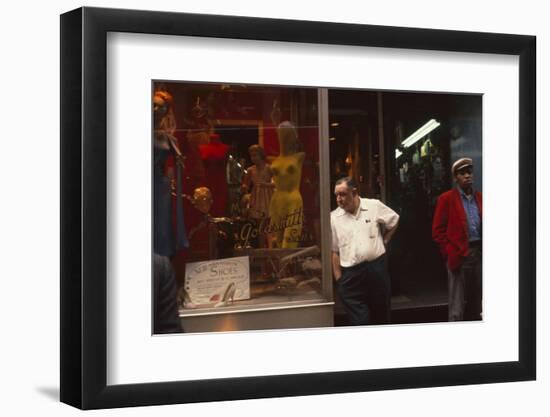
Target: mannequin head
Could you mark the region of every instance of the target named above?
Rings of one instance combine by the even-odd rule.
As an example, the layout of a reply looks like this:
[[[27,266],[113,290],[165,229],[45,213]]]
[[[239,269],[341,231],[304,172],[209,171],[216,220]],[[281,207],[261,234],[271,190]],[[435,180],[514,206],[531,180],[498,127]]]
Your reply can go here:
[[[206,187],[197,187],[194,191],[192,202],[193,206],[203,214],[208,214],[211,208],[213,201],[212,195],[210,189]]]
[[[279,124],[277,130],[278,137],[279,141],[281,155],[290,155],[296,153],[298,150],[298,136],[297,131],[293,124],[289,121],[284,121]]]
[[[171,134],[175,131],[175,119],[172,108],[173,104],[173,98],[171,94],[166,91],[158,90],[154,92],[153,102],[154,124],[155,130],[162,130]]]
[[[258,165],[265,161],[265,152],[262,146],[256,144],[252,145],[248,148],[248,149],[251,160],[253,164]]]
[[[200,97],[197,97],[196,100],[194,107],[191,110],[192,117],[196,119],[200,119],[206,116],[207,112],[207,109],[201,105]]]

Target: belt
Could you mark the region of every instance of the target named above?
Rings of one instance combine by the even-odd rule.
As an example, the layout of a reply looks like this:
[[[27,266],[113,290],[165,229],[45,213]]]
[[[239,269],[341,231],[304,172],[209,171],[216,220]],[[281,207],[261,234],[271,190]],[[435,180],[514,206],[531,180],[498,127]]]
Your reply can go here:
[[[360,269],[365,266],[369,264],[375,263],[380,261],[383,260],[386,255],[386,253],[384,253],[377,258],[373,260],[369,261],[362,261],[361,263],[357,264],[347,267],[341,266],[341,270],[344,271],[352,271]]]

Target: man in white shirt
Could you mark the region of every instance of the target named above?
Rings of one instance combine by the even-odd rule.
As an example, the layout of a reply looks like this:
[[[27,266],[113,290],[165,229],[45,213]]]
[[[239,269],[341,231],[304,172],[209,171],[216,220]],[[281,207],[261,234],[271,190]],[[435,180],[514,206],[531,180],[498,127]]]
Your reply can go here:
[[[332,267],[338,293],[349,316],[352,325],[375,324],[390,323],[391,300],[390,280],[387,270],[385,248],[396,231],[399,219],[398,214],[378,200],[359,197],[357,183],[350,176],[338,180],[335,185],[336,201],[339,207],[331,212],[332,246]]]

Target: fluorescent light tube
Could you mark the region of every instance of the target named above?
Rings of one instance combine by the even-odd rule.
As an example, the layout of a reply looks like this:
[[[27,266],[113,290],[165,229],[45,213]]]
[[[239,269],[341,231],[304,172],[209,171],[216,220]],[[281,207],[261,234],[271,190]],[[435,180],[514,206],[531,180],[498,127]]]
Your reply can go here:
[[[435,129],[441,124],[434,119],[431,119],[424,125],[404,140],[402,143],[404,147],[409,147]]]

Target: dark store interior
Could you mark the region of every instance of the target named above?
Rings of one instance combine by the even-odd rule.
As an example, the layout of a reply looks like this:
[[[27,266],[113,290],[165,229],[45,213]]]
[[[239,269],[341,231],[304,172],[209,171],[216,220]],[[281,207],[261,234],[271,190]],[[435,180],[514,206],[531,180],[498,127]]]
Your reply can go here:
[[[400,215],[399,229],[388,250],[388,263],[392,288],[392,323],[437,322],[447,320],[447,275],[445,266],[431,235],[431,222],[438,195],[451,188],[453,183],[449,168],[455,159],[467,155],[475,159],[476,189],[482,189],[481,140],[481,97],[472,95],[361,91],[357,90],[329,90],[331,185],[341,176],[350,175],[358,179],[361,196],[382,199]],[[401,143],[432,118],[440,125],[408,148],[404,148]],[[346,318],[337,300],[335,324],[346,325]],[[396,148],[402,153],[397,158]],[[332,200],[332,210],[336,207]]]

